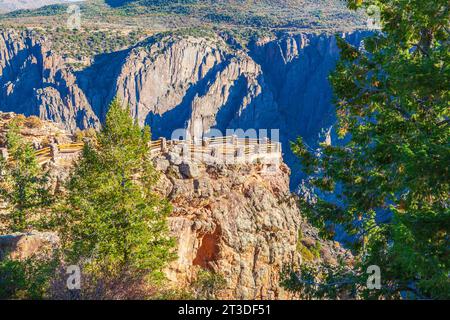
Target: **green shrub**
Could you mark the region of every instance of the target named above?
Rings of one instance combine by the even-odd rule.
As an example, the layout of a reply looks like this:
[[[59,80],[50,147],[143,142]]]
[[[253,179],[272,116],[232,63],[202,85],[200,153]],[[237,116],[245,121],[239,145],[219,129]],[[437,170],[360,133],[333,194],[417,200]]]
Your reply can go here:
[[[13,260],[8,258],[0,261],[0,299],[44,299],[49,297],[51,281],[56,272],[58,265],[58,260],[55,258],[47,258],[31,257],[22,261],[18,260]]]
[[[197,275],[197,280],[193,284],[193,289],[195,293],[197,299],[207,299],[205,300],[215,299],[218,293],[225,288],[226,284],[225,278],[220,274],[212,271],[204,270],[200,270]]]
[[[14,123],[18,126],[23,126],[25,124],[26,118],[23,114],[19,114],[13,119]]]
[[[42,127],[43,126],[43,122],[42,121],[39,117],[35,116],[31,116],[27,118],[26,118],[24,122],[24,125],[29,128],[34,129],[38,129]]]
[[[296,245],[297,252],[299,252],[305,262],[310,262],[319,259],[320,257],[321,244],[318,242],[315,243],[314,246],[308,248],[302,243],[303,235],[301,228],[298,232],[297,247]]]

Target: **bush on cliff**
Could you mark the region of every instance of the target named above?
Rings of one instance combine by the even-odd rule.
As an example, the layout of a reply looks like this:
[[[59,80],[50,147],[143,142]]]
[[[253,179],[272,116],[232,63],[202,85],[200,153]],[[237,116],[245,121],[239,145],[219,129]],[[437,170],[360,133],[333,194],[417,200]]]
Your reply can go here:
[[[216,299],[218,294],[226,287],[226,280],[222,274],[204,269],[198,270],[196,282],[193,283],[192,288],[194,292],[197,299],[207,300]]]
[[[32,256],[22,260],[6,258],[0,261],[0,299],[43,299],[51,297],[51,284],[59,264],[57,257]]]
[[[27,118],[26,118],[24,122],[25,126],[31,129],[38,129],[42,127],[43,126],[43,122],[42,121],[39,117],[35,116],[31,116]]]
[[[7,135],[7,144],[9,156],[8,160],[4,159],[0,157],[0,199],[7,204],[6,214],[0,216],[3,227],[2,233],[28,231],[34,227],[39,217],[39,214],[43,209],[48,208],[52,201],[52,197],[48,189],[48,175],[44,173],[37,162],[34,149],[31,145],[23,139],[20,133],[20,124],[14,120],[9,125]]]

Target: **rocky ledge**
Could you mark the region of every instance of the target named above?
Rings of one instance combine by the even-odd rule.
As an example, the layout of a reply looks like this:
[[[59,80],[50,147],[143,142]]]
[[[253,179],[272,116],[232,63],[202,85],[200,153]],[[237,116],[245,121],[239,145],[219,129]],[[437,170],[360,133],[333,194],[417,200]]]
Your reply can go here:
[[[178,239],[178,259],[170,265],[165,273],[175,286],[188,286],[195,278],[199,269],[206,269],[222,275],[226,281],[226,288],[218,293],[217,298],[230,299],[283,299],[292,298],[280,286],[280,272],[285,264],[300,265],[308,260],[325,261],[335,263],[338,256],[347,256],[347,252],[334,243],[320,240],[316,230],[309,225],[302,217],[295,197],[289,192],[289,169],[284,163],[272,164],[207,165],[199,162],[180,162],[172,157],[163,155],[154,160],[156,167],[163,172],[157,189],[174,204],[174,211],[170,219],[170,225],[173,235]],[[315,247],[318,254],[305,256],[305,250],[311,252]]]

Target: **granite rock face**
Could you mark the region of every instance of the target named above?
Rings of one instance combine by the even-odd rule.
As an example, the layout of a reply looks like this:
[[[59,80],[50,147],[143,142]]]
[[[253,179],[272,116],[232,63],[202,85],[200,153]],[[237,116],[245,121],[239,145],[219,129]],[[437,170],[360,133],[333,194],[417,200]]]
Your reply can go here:
[[[300,135],[313,146],[322,131],[327,130],[334,124],[334,114],[331,102],[332,93],[327,77],[338,59],[339,53],[334,36],[311,34],[284,34],[271,38],[259,39],[251,42],[246,50],[237,49],[218,36],[210,39],[175,35],[150,38],[131,48],[96,57],[90,66],[76,72],[68,67],[66,61],[51,50],[51,43],[32,31],[2,31],[0,35],[0,110],[35,115],[61,123],[72,132],[76,128],[99,127],[104,119],[110,102],[116,94],[121,98],[141,125],[147,124],[151,126],[153,137],[178,138],[182,136],[200,137],[218,128],[225,136],[226,129],[259,130],[279,130],[278,136],[270,137],[283,143],[286,163],[292,168],[296,168],[296,161],[289,148],[289,142]],[[365,35],[364,31],[343,35],[357,46]],[[292,178],[291,187],[299,185],[301,174],[294,170],[295,174]]]
[[[98,127],[99,123],[97,116],[93,113],[83,91],[78,87],[76,76],[66,67],[64,59],[52,52],[50,48],[51,44],[47,42],[33,31],[24,31],[19,33],[15,32],[0,32],[0,111],[10,111],[27,115],[38,115],[43,119],[50,120],[63,124],[65,128],[73,131],[77,128]]]

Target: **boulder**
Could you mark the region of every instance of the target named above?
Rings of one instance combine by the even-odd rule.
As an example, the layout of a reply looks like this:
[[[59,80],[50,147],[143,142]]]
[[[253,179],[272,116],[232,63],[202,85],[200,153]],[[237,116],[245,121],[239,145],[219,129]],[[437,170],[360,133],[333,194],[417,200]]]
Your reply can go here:
[[[199,177],[200,173],[199,169],[197,165],[191,162],[184,162],[180,164],[179,168],[180,172],[183,176],[187,178],[192,179]]]
[[[59,244],[59,238],[56,233],[50,232],[41,232],[33,231],[28,233],[16,233],[8,235],[4,235],[0,236],[0,259],[3,259],[9,256],[12,259],[23,260],[37,254],[43,253],[47,250],[54,250]]]
[[[161,158],[156,158],[153,163],[155,167],[158,171],[166,172],[170,165],[170,163],[167,159]]]
[[[178,154],[173,152],[169,152],[168,155],[168,161],[173,165],[177,165],[177,166],[181,164],[182,162],[182,157]]]

